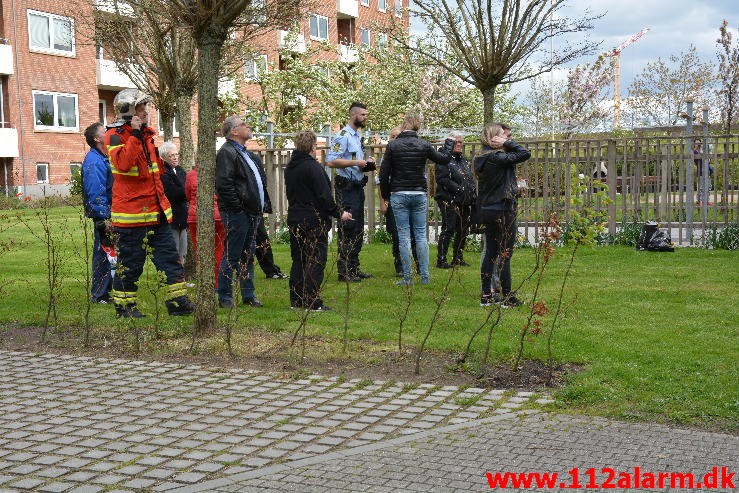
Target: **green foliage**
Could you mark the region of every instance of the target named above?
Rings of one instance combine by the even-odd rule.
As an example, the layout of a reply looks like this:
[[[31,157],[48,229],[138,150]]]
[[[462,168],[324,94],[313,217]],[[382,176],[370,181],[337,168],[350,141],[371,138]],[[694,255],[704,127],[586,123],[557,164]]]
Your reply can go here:
[[[731,250],[739,250],[739,223],[735,223],[726,226],[719,231],[715,226],[711,228],[703,239],[703,245],[708,248]]]
[[[277,230],[274,236],[271,240],[271,244],[281,244],[290,245],[290,234],[289,229],[283,226]]]
[[[392,235],[383,227],[377,227],[374,231],[369,234],[369,242],[372,244],[392,244]]]
[[[83,193],[83,185],[82,180],[81,167],[74,167],[71,176],[69,180],[70,190],[70,195],[74,197],[82,197]]]
[[[609,243],[615,245],[621,245],[635,247],[637,243],[642,230],[643,224],[635,219],[631,221],[623,221],[621,227],[617,231],[615,235],[610,239]]]

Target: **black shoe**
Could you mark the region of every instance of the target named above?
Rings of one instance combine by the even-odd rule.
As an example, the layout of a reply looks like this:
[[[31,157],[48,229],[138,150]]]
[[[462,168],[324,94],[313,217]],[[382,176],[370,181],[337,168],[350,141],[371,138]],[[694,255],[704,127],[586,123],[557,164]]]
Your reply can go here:
[[[501,305],[505,308],[514,308],[523,305],[523,302],[517,298],[514,294],[510,293],[503,298]]]
[[[455,265],[465,267],[469,266],[470,264],[466,262],[462,259],[458,260],[454,260],[451,265]]]
[[[247,300],[243,300],[243,304],[249,306],[257,308],[260,308],[264,306],[264,304],[256,298],[254,298]]]
[[[310,309],[311,312],[324,312],[333,311],[332,308],[329,307],[325,305],[321,305]]]
[[[338,280],[341,282],[361,282],[362,280],[361,278],[354,276],[345,276],[339,275]]]
[[[143,318],[146,316],[140,312],[135,303],[124,305],[115,305],[116,313],[116,318],[129,318],[134,319]]]
[[[187,296],[183,295],[172,299],[165,302],[168,312],[170,316],[179,316],[188,315],[194,312],[195,306]]]
[[[281,279],[287,279],[290,277],[289,276],[281,272],[278,272],[270,275],[266,275],[267,279],[276,279],[274,280]]]
[[[368,279],[373,277],[373,275],[369,273],[367,273],[357,270],[355,276],[361,279]]]
[[[112,299],[109,295],[105,297],[97,299],[91,299],[92,304],[99,304],[103,305],[112,303]]]
[[[437,268],[446,269],[451,269],[454,267],[445,261],[443,262],[437,262],[436,266]]]
[[[220,299],[218,303],[220,308],[224,308],[228,309],[235,308],[235,304],[231,300],[225,301],[220,301]]]

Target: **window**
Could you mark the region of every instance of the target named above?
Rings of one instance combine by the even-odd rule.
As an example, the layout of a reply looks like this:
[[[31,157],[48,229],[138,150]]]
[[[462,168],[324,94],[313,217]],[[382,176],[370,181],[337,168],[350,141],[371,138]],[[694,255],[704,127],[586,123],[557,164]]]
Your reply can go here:
[[[398,17],[402,17],[403,8],[402,1],[403,0],[395,0],[395,15]]]
[[[388,37],[386,33],[378,33],[377,36],[376,47],[379,49],[387,49],[388,45]]]
[[[72,178],[80,174],[81,170],[81,163],[79,162],[71,162],[70,165],[70,177]]]
[[[328,19],[327,17],[315,14],[311,14],[310,19],[310,35],[312,39],[323,40],[328,40]]]
[[[258,81],[260,73],[263,73],[267,71],[267,55],[259,55],[253,59],[246,62],[244,68],[244,72],[245,78],[251,80]]]
[[[103,124],[103,125],[107,125],[107,106],[105,101],[103,100],[99,100],[98,106],[99,118],[99,122]]]
[[[41,184],[45,184],[49,183],[48,169],[49,165],[48,163],[36,163],[37,179],[37,183]]]
[[[164,130],[162,118],[160,112],[157,112],[158,127],[158,131],[160,135],[164,135]],[[172,133],[172,137],[179,137],[179,133],[177,129],[177,123],[176,116],[174,116],[173,119],[172,126],[173,124]]]
[[[51,54],[70,56],[75,56],[74,34],[74,21],[70,18],[32,10],[28,10],[29,44],[31,51],[38,51]]]
[[[330,69],[326,66],[316,65],[312,65],[312,68],[318,72],[322,76],[329,80],[330,77]]]
[[[378,0],[378,10],[382,12],[386,12],[387,6],[387,0]]]
[[[370,1],[368,0],[360,0],[360,4],[363,6],[365,6],[369,7],[370,3]]]
[[[361,45],[364,46],[369,47],[370,45],[370,33],[369,29],[361,29],[360,33],[361,35]]]
[[[78,99],[76,94],[69,94],[39,91],[33,91],[33,102],[35,119],[34,124],[35,130],[48,130],[79,131],[78,116]]]

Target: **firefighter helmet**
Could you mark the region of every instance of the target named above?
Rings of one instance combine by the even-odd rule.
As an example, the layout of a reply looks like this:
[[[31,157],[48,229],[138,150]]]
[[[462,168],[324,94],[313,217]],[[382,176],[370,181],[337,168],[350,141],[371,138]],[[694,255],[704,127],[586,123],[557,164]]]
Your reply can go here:
[[[152,101],[152,97],[137,89],[124,89],[117,94],[114,99],[114,107],[117,119],[122,120],[129,120],[135,113],[135,108],[140,104],[148,103]]]

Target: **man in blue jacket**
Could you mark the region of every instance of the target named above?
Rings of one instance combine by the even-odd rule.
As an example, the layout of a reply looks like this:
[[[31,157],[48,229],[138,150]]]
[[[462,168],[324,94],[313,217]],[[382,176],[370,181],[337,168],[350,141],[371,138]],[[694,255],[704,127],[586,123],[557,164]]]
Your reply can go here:
[[[111,265],[105,252],[100,244],[112,245],[109,235],[111,230],[110,219],[113,179],[105,146],[106,129],[101,123],[97,122],[87,127],[84,132],[85,139],[90,148],[82,163],[82,171],[83,199],[86,216],[94,220],[94,239],[92,255],[92,265],[91,300],[95,303],[106,304],[111,302],[110,293],[112,285]]]

